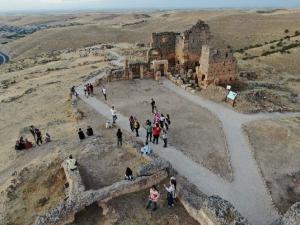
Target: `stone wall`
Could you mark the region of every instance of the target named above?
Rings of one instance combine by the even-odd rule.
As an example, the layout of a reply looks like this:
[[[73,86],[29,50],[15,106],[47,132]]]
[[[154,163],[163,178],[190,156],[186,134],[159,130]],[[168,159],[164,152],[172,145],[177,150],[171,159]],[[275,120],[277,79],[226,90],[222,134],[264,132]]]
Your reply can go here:
[[[228,48],[220,49],[216,49],[212,48],[205,44],[202,49],[202,54],[200,60],[200,67],[197,68],[197,74],[199,85],[206,87],[212,83],[217,84],[228,84],[232,83],[236,81],[237,65],[237,61],[233,55],[232,51]]]
[[[164,59],[168,60],[170,64],[174,65],[176,61],[175,60],[176,39],[179,34],[180,33],[170,32],[165,32],[161,33],[153,33],[152,36],[152,48],[158,51],[160,56],[158,57],[161,57],[156,59],[160,60],[158,59]]]
[[[191,69],[190,68],[194,69],[199,63],[200,58],[202,50],[202,46],[205,45],[209,44],[210,41],[212,36],[209,30],[209,25],[204,22],[200,20],[196,23],[196,24],[189,29],[182,33],[181,35],[177,36],[176,51],[176,58],[177,62],[187,69]]]
[[[177,184],[178,198],[185,208],[190,215],[191,216],[202,225],[250,225],[248,221],[238,212],[232,204],[218,196],[207,196],[197,189],[197,187],[190,183],[184,178],[181,176],[177,176]]]

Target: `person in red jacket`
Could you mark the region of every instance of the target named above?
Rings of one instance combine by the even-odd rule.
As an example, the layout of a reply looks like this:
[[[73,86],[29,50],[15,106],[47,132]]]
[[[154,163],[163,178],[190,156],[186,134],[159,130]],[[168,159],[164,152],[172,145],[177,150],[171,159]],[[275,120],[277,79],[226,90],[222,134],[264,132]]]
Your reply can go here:
[[[152,207],[152,211],[155,211],[157,208],[157,203],[159,199],[160,195],[158,191],[158,190],[154,184],[150,189],[150,193],[148,203],[146,208],[149,209],[151,207]]]
[[[153,132],[152,130],[153,138],[153,143],[158,144],[158,140],[160,135],[161,129],[158,123],[157,122],[154,128],[153,126]]]

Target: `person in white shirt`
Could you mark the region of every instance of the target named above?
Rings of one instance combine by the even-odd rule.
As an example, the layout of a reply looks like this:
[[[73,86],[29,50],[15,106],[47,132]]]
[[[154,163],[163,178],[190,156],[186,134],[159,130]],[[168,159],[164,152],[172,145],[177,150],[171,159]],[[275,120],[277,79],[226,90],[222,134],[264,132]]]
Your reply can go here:
[[[117,119],[117,113],[114,107],[115,106],[112,106],[111,111],[112,116],[113,120],[113,123],[114,125]]]
[[[149,155],[152,151],[149,145],[148,146],[148,142],[146,142],[144,147],[142,147],[140,151],[141,151],[142,154]]]
[[[68,159],[66,161],[67,164],[69,169],[72,171],[76,170],[77,168],[77,162],[75,158],[74,160],[71,154]]]
[[[102,91],[103,95],[105,99],[105,101],[107,101],[107,97],[106,88],[104,87],[103,86]]]
[[[168,207],[170,208],[174,206],[174,200],[175,192],[176,190],[174,185],[172,181],[171,179],[170,184],[168,188],[165,184],[164,186],[167,192],[167,197]]]

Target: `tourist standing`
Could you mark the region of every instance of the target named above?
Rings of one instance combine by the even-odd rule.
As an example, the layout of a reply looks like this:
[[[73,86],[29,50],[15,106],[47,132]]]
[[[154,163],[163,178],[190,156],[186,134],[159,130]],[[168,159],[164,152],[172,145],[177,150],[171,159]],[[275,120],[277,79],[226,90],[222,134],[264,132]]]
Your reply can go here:
[[[134,132],[134,117],[131,115],[129,118],[129,122],[131,131]]]
[[[175,187],[173,183],[172,184],[172,180],[170,180],[170,183],[168,188],[165,184],[164,186],[167,192],[167,198],[168,208],[170,208],[174,206],[174,201],[175,191]]]
[[[88,97],[88,89],[87,85],[84,85],[84,91],[85,97]]]
[[[36,136],[37,140],[36,142],[38,146],[40,142],[41,145],[42,143],[42,135],[40,130],[36,128],[35,131]]]
[[[138,118],[134,118],[134,128],[136,132],[136,137],[139,137],[139,132],[140,124],[137,119]]]
[[[161,114],[160,119],[160,124],[161,128],[164,128],[165,124],[165,118],[163,114]]]
[[[92,84],[91,83],[89,84],[91,96],[95,95],[94,94],[94,88]]]
[[[162,137],[164,144],[164,146],[162,147],[166,148],[167,146],[167,138],[168,140],[167,131],[165,130],[163,130],[163,134]]]
[[[151,98],[151,103],[152,113],[154,113],[156,105],[156,104],[153,98]]]
[[[153,138],[153,143],[158,144],[158,140],[160,135],[161,129],[158,123],[156,123],[155,128],[154,126],[152,130]]]
[[[111,111],[113,122],[113,124],[115,124],[117,119],[117,114],[115,109],[114,106],[112,106]]]
[[[146,124],[146,131],[147,135],[146,137],[146,141],[147,143],[150,139],[150,143],[152,140],[152,125],[149,119],[148,121],[147,119]]]
[[[147,209],[152,208],[152,211],[155,211],[157,208],[157,203],[159,199],[160,195],[158,191],[158,190],[154,184],[150,189],[150,193],[148,203],[146,207]]]
[[[36,138],[35,129],[35,128],[32,124],[29,129],[30,129],[30,133],[31,133],[35,141],[36,142],[37,142]]]
[[[122,146],[122,133],[121,129],[118,129],[116,136],[117,136],[117,146],[120,147]]]
[[[106,102],[107,100],[107,95],[106,88],[104,86],[102,89],[102,93],[105,99]]]

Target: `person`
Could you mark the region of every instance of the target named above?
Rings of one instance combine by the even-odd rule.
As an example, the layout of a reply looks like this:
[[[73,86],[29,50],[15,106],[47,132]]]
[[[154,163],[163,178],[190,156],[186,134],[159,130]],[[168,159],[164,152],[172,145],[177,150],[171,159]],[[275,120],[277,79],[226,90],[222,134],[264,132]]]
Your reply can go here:
[[[19,140],[17,140],[15,146],[15,150],[19,150],[17,151],[22,150],[23,150],[21,145],[20,144]]]
[[[174,186],[175,187],[174,198],[175,200],[176,198],[176,190],[177,182],[175,177],[173,175],[170,179],[170,180]]]
[[[29,128],[32,135],[36,143],[36,139],[35,128],[32,124],[30,127],[31,128]]]
[[[136,132],[136,137],[139,137],[139,132],[140,124],[137,119],[138,118],[134,118],[134,128]]]
[[[154,113],[156,105],[154,104],[156,104],[153,98],[151,98],[151,103],[152,113]]]
[[[33,146],[33,144],[29,141],[27,140],[29,139],[25,139],[24,144],[25,149],[27,150],[32,148]]]
[[[36,128],[35,131],[36,137],[37,139],[36,144],[39,145],[39,143],[42,144],[42,135],[40,130]]]
[[[125,180],[129,180],[129,181],[133,180],[133,174],[132,170],[128,167],[127,166],[125,173]]]
[[[168,207],[170,208],[174,206],[175,187],[171,180],[170,179],[170,184],[168,188],[165,184],[164,186],[167,192],[167,197]]]
[[[102,93],[105,99],[105,101],[107,101],[107,97],[106,88],[104,86],[102,89]]]
[[[85,135],[81,128],[79,128],[78,135],[80,140],[84,140],[85,139]]]
[[[76,91],[75,86],[72,86],[71,89],[71,95],[75,95],[73,96],[78,97],[78,93]]]
[[[117,137],[117,145],[118,147],[122,146],[122,132],[120,128],[119,128],[116,135]]]
[[[21,136],[19,140],[19,145],[21,150],[25,149],[25,142],[23,137]]]
[[[94,94],[94,88],[92,84],[90,83],[89,85],[90,89],[90,93],[92,97]]]
[[[113,122],[113,124],[115,124],[117,119],[117,114],[115,109],[114,106],[112,106],[111,111]]]
[[[86,133],[88,137],[89,136],[93,136],[93,129],[89,126],[88,125]]]
[[[160,123],[160,113],[158,112],[157,111],[154,115],[154,119],[153,123],[156,124],[156,123]]]
[[[152,140],[152,125],[149,119],[148,121],[147,119],[146,124],[146,135],[147,133],[146,138],[147,143],[150,139],[150,143]]]
[[[168,130],[171,123],[170,116],[169,114],[166,114],[165,124],[166,126],[167,131]]]
[[[153,143],[158,144],[158,140],[160,135],[161,129],[162,128],[160,128],[158,123],[156,123],[155,128],[154,126],[152,130],[153,138]]]
[[[161,114],[160,119],[160,124],[161,128],[164,128],[165,122],[165,118],[163,114]]]
[[[47,143],[51,142],[51,138],[49,134],[50,133],[46,133],[44,139],[45,143]]]
[[[148,203],[146,207],[147,209],[152,208],[152,211],[155,211],[157,208],[157,202],[159,199],[160,195],[156,186],[154,184],[150,189],[150,193]]]
[[[91,91],[90,86],[89,84],[86,85],[87,89],[87,95],[90,96],[91,95]]]
[[[87,85],[84,85],[84,91],[85,97],[88,97],[88,90]]]
[[[148,155],[152,153],[152,151],[147,141],[145,142],[145,146],[141,148],[140,152],[141,150],[141,154],[143,154]]]
[[[77,161],[76,160],[75,158],[74,160],[71,154],[68,159],[66,161],[68,168],[72,171],[76,170],[78,165]]]
[[[131,131],[134,132],[134,117],[131,115],[129,118],[129,122]]]
[[[167,146],[167,137],[168,139],[167,135],[167,131],[165,130],[163,130],[163,134],[162,137],[164,144],[164,146],[162,147],[166,148]]]

